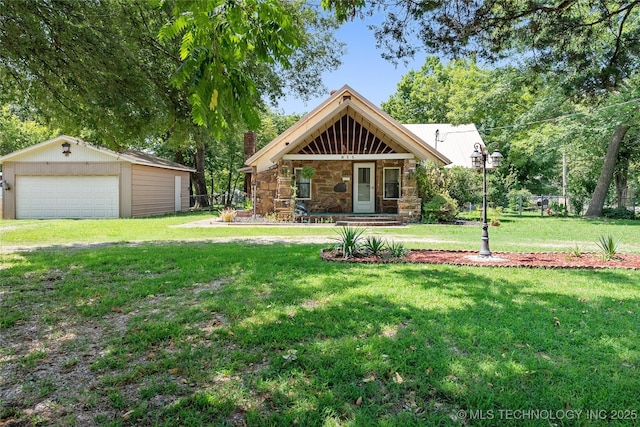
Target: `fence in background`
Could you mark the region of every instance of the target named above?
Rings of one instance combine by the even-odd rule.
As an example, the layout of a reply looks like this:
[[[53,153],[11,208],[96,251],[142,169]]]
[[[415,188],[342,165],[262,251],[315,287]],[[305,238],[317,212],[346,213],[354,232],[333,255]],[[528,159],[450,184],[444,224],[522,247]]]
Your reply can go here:
[[[218,194],[214,193],[213,196],[211,194],[197,195],[190,195],[190,206],[192,207],[197,206],[203,209],[217,209],[225,206],[225,201],[229,200],[229,193],[220,193]],[[237,191],[231,194],[229,207],[236,209],[245,209],[252,199],[244,192]]]

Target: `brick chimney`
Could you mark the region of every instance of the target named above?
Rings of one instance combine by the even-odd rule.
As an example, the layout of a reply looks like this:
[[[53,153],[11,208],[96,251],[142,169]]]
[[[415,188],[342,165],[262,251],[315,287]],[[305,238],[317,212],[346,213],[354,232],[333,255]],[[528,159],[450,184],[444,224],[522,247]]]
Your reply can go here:
[[[257,145],[257,135],[254,131],[249,131],[244,134],[244,157],[245,163],[247,159],[248,159],[256,153]]]

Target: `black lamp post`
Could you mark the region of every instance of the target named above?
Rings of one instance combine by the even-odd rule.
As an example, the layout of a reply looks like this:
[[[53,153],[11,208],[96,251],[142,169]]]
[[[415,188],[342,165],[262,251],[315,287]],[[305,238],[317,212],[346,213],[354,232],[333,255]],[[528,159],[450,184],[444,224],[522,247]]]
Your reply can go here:
[[[490,157],[483,144],[478,143],[474,143],[474,151],[471,156],[472,162],[472,166],[477,169],[482,169],[483,177],[483,204],[482,208],[483,212],[482,228],[481,247],[479,254],[480,257],[491,257],[491,252],[489,248],[489,241],[487,215],[487,182],[486,178],[487,162],[489,162],[495,168],[499,167],[503,156],[496,149]]]

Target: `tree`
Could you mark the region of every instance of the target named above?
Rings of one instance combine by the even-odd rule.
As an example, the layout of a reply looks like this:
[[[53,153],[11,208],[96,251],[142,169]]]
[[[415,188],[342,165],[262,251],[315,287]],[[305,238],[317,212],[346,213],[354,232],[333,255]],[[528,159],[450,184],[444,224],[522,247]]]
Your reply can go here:
[[[386,47],[385,57],[397,60],[414,54],[416,38],[430,52],[442,52],[455,57],[471,53],[492,61],[505,58],[518,59],[532,70],[561,76],[561,83],[566,93],[576,99],[592,98],[596,100],[618,91],[637,69],[640,62],[640,0],[564,0],[553,3],[539,0],[516,2],[509,0],[488,0],[476,2],[465,0],[401,0],[392,4],[376,3],[372,5],[360,0],[323,0],[324,7],[335,11],[339,19],[349,19],[377,8],[385,8],[387,18],[375,31],[379,44]],[[610,136],[609,145],[597,188],[587,212],[588,216],[601,216],[604,197],[611,181],[619,149],[628,128],[633,122],[615,122],[610,122]]]
[[[164,26],[160,33],[160,39],[166,41],[181,37],[180,52],[181,63],[173,78],[174,85],[187,90],[193,118],[196,124],[209,127],[216,137],[221,137],[223,130],[235,123],[242,123],[252,128],[258,127],[262,94],[259,90],[261,85],[267,88],[278,70],[288,70],[294,68],[299,71],[309,68],[312,61],[334,56],[336,51],[323,47],[306,32],[305,26],[310,22],[317,22],[317,16],[301,3],[291,4],[275,0],[245,0],[230,2],[219,0],[175,2],[173,22]],[[312,79],[303,83],[298,79],[296,83],[299,90],[312,92],[318,79]],[[295,56],[296,52],[309,53],[309,50],[321,53],[312,60],[306,54]],[[260,74],[261,67],[275,73],[270,75]],[[319,32],[327,42],[326,30]],[[331,61],[328,66],[338,65],[336,61]]]
[[[192,177],[196,194],[206,194],[204,158],[208,145],[225,137],[225,130],[232,125],[258,127],[256,119],[268,100],[277,99],[286,89],[307,96],[324,91],[320,78],[322,71],[336,67],[342,47],[330,34],[336,23],[307,7],[278,1],[183,1],[105,0],[94,2],[35,0],[0,2],[0,93],[3,101],[30,107],[51,126],[116,150],[132,147],[139,148],[161,145],[178,161],[197,166]],[[288,72],[300,75],[289,84],[284,84]],[[198,201],[206,206],[206,198]]]
[[[134,143],[140,144],[150,135],[168,133],[176,121],[185,117],[178,93],[162,82],[175,66],[177,57],[169,46],[158,43],[156,36],[161,24],[168,18],[166,10],[150,8],[145,1],[123,2],[115,0],[88,3],[66,0],[53,2],[36,0],[31,2],[1,2],[0,7],[0,79],[3,92],[11,94],[14,102],[25,104],[64,132],[79,136],[115,149]]]
[[[26,113],[10,105],[6,105],[0,108],[0,156],[2,156],[49,139],[54,136],[50,129],[34,120]]]
[[[410,71],[398,85],[398,91],[382,104],[382,108],[399,121],[406,123],[436,123],[441,122],[457,124],[475,123],[488,146],[499,149],[506,157],[502,170],[507,171],[510,179],[503,184],[519,187],[526,187],[536,192],[528,177],[539,176],[551,182],[560,176],[559,156],[553,135],[553,126],[520,126],[520,123],[532,122],[544,117],[553,106],[557,108],[557,103],[551,103],[548,99],[553,92],[537,75],[528,75],[511,67],[492,69],[480,68],[474,60],[459,59],[445,63],[434,57],[429,57],[419,71]]]

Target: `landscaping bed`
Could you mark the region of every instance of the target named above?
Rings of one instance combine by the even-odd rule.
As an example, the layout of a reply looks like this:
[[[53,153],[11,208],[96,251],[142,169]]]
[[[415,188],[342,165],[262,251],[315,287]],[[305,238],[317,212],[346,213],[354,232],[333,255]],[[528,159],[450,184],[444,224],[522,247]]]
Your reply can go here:
[[[512,252],[493,252],[492,257],[485,258],[479,257],[477,251],[425,250],[419,249],[409,250],[404,257],[398,258],[379,256],[366,256],[362,255],[346,258],[340,253],[330,249],[323,249],[320,256],[327,261],[334,261],[364,263],[386,263],[393,262],[439,264],[476,266],[509,267],[553,268],[605,269],[609,268],[640,269],[640,254],[619,254],[609,260],[603,259],[600,253],[584,253],[577,255],[565,252],[532,252],[528,253]]]

